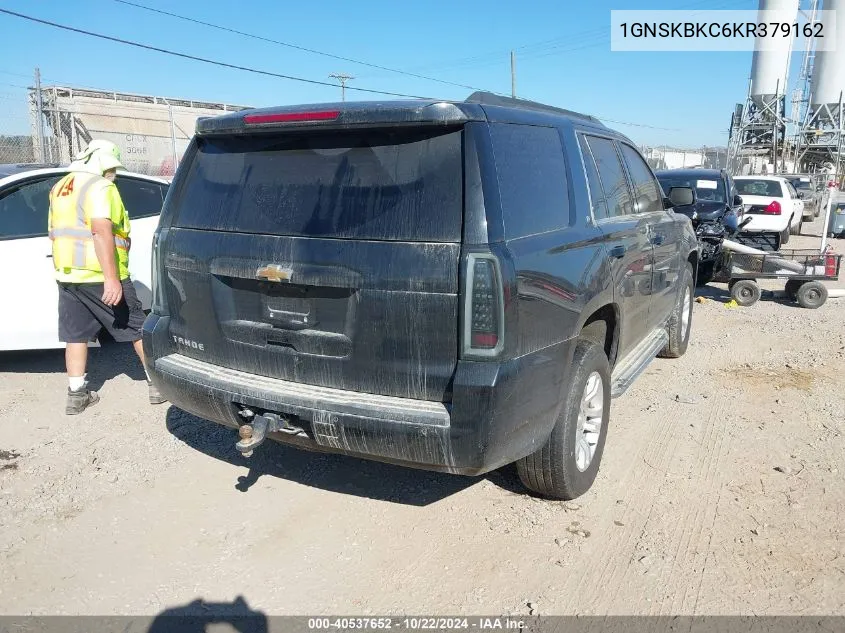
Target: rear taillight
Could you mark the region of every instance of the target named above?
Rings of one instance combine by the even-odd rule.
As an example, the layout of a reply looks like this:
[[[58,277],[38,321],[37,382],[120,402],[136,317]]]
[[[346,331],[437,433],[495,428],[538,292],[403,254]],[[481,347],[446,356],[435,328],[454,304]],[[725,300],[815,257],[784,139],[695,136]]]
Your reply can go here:
[[[160,316],[167,314],[166,302],[164,296],[164,286],[163,281],[160,276],[163,274],[164,270],[162,263],[162,252],[161,245],[167,233],[167,229],[160,229],[154,233],[152,244],[151,262],[152,266],[151,275],[151,292],[152,296],[151,307],[151,311]]]
[[[768,215],[781,215],[782,208],[779,202],[774,199],[768,206],[764,208],[764,213]]]
[[[498,261],[495,256],[486,254],[469,254],[467,261],[467,281],[464,326],[464,352],[471,355],[490,356],[498,354],[503,345],[503,290]]]
[[[825,275],[831,277],[837,276],[836,266],[836,262],[837,258],[834,254],[829,253],[825,255]]]
[[[258,124],[281,123],[299,122],[320,121],[335,120],[339,115],[339,111],[313,111],[309,112],[282,113],[268,114],[249,114],[244,116],[244,122],[247,124]]]

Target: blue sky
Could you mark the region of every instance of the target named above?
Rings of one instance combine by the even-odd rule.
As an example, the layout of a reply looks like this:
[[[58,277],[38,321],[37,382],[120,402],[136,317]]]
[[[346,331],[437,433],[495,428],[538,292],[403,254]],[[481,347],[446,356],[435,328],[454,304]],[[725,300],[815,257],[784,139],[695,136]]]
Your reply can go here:
[[[640,0],[544,1],[495,4],[473,0],[429,0],[425,4],[382,0],[303,2],[252,0],[241,2],[136,0],[142,4],[297,45],[453,82],[509,94],[510,90],[509,49],[517,50],[517,95],[615,120],[638,123],[641,127],[609,123],[639,143],[685,146],[725,145],[732,106],[745,98],[752,53],[626,53],[610,51],[610,9],[756,9],[757,0]],[[34,67],[39,66],[46,84],[52,83],[258,106],[339,100],[340,89],[248,74],[99,40],[0,14],[0,132],[27,131],[24,87],[30,84]],[[469,89],[379,70],[214,30],[108,0],[0,0],[1,8],[100,33],[240,65],[327,82],[329,73],[342,72],[356,76],[348,85],[440,98],[464,99]],[[348,90],[347,99],[379,98]]]

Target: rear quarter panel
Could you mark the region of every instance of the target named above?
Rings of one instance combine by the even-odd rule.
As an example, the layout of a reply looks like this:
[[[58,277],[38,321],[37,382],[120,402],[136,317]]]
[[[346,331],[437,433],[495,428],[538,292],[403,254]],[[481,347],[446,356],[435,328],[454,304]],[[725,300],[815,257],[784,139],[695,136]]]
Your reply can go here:
[[[573,128],[557,120],[555,125],[563,149],[566,166],[568,212],[563,210],[559,228],[537,234],[506,239],[498,179],[489,136],[482,125],[474,126],[472,147],[477,151],[480,186],[469,188],[464,233],[466,247],[473,248],[482,235],[489,239],[489,249],[502,255],[505,296],[506,332],[505,363],[461,361],[455,377],[455,392],[467,395],[455,401],[454,419],[472,418],[498,421],[481,433],[481,441],[488,447],[490,464],[503,464],[530,453],[545,442],[558,415],[563,396],[568,388],[576,338],[587,317],[612,299],[613,292],[606,266],[602,232],[591,222],[585,175]],[[497,385],[493,391],[483,390],[473,396],[473,385]],[[537,212],[526,207],[525,213]]]
[[[511,291],[515,306],[517,329],[514,338],[514,355],[521,360],[521,368],[526,376],[515,400],[525,400],[524,410],[533,410],[538,417],[535,421],[538,441],[543,442],[552,428],[570,381],[572,356],[575,346],[575,340],[588,317],[601,307],[613,302],[613,292],[606,260],[603,234],[592,221],[585,175],[576,137],[572,125],[563,125],[558,128],[566,161],[569,217],[564,219],[564,228],[550,232],[506,241],[513,267],[512,278],[515,282]]]

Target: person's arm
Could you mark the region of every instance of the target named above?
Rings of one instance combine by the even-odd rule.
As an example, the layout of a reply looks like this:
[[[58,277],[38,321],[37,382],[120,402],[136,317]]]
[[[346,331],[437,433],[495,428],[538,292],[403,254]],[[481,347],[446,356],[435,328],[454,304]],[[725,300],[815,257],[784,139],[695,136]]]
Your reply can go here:
[[[117,305],[122,300],[122,286],[118,274],[114,239],[111,219],[96,218],[91,221],[92,231],[96,255],[99,262],[105,278],[102,300],[106,305]]]
[[[101,188],[98,184],[89,195],[89,214],[94,242],[95,252],[104,276],[104,292],[102,298],[103,303],[110,306],[117,305],[122,299],[123,293],[118,271],[113,230],[113,194],[116,188],[112,183]]]

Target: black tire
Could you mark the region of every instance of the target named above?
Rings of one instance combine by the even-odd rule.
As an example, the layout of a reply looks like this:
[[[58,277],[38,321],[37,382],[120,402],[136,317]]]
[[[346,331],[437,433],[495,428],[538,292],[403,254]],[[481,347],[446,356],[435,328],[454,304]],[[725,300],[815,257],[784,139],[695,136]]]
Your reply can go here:
[[[731,297],[738,305],[745,307],[751,306],[760,299],[761,293],[759,286],[756,281],[743,279],[735,282],[730,289]]]
[[[787,296],[793,301],[797,301],[797,293],[803,282],[799,280],[790,279],[786,282],[784,291]]]
[[[584,494],[592,485],[597,475],[607,434],[610,405],[610,370],[607,358],[601,346],[590,340],[579,338],[574,354],[570,387],[565,395],[560,414],[545,445],[534,453],[517,461],[517,469],[519,477],[525,487],[534,492],[547,497],[569,500]],[[576,465],[577,427],[582,398],[588,379],[596,371],[602,380],[603,407],[601,421],[601,429],[592,460],[582,473]]]
[[[802,217],[797,226],[793,227],[790,222],[789,230],[789,234],[792,235],[800,235],[803,223],[803,217]]]
[[[678,358],[686,352],[688,346],[692,324],[692,315],[694,302],[693,271],[691,264],[686,263],[681,281],[682,291],[679,295],[667,325],[667,331],[669,338],[669,343],[657,354],[663,358]],[[683,317],[685,298],[689,297],[687,328],[683,328]]]
[[[809,309],[816,309],[824,305],[828,297],[828,291],[825,285],[818,281],[810,281],[801,285],[796,294],[796,299],[801,307]]]
[[[714,277],[714,272],[715,264],[712,260],[704,263],[699,264],[696,280],[696,287],[703,287],[712,281]]]
[[[789,226],[781,233],[780,246],[786,245],[789,242],[791,233],[791,226]]]

